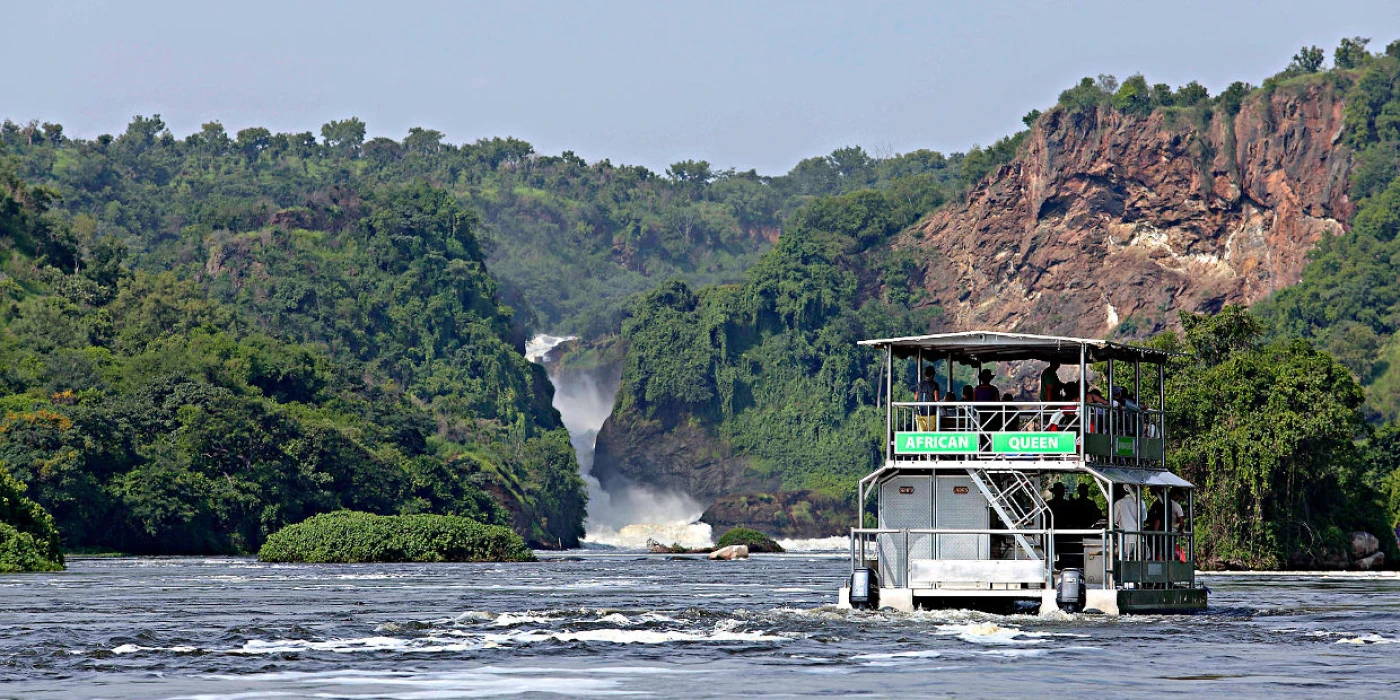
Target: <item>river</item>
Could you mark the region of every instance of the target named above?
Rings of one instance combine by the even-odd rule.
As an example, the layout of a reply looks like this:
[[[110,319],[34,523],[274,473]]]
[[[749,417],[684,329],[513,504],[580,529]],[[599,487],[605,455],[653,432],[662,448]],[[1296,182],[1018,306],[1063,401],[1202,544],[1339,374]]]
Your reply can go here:
[[[206,700],[298,697],[419,700],[501,696],[794,697],[860,694],[872,697],[1159,697],[1177,694],[1247,697],[1384,696],[1400,693],[1400,577],[1389,575],[1206,575],[1213,596],[1207,615],[1108,618],[1095,616],[998,616],[961,612],[894,614],[840,611],[830,607],[848,564],[840,554],[797,553],[733,562],[674,560],[636,552],[541,553],[540,563],[501,565],[272,565],[245,558],[77,558],[60,574],[0,575],[0,698],[185,698]]]

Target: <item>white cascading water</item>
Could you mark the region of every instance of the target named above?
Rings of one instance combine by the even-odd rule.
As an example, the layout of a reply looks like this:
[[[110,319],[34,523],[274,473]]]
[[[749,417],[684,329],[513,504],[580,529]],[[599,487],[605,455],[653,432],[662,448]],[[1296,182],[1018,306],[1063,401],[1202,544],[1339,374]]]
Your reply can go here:
[[[548,361],[549,353],[563,343],[576,338],[540,334],[526,343],[526,358],[545,367],[555,390],[553,403],[570,435],[589,495],[585,545],[645,550],[648,540],[667,545],[676,544],[693,548],[713,545],[711,527],[698,521],[705,507],[686,494],[659,491],[640,484],[629,483],[613,492],[606,491],[591,473],[597,435],[612,411],[617,385],[590,372],[560,373],[557,364]]]

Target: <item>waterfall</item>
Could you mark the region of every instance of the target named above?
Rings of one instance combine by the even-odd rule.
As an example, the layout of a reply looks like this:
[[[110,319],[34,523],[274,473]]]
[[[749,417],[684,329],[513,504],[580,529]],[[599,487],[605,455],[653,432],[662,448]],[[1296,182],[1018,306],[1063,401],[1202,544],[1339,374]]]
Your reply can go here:
[[[584,544],[589,545],[644,550],[649,539],[665,545],[677,543],[687,547],[704,547],[713,544],[710,525],[697,522],[705,507],[687,494],[660,491],[642,484],[629,482],[609,493],[591,473],[597,436],[612,410],[619,382],[604,369],[588,371],[565,371],[560,367],[558,348],[577,337],[540,334],[526,343],[526,359],[544,366],[555,389],[553,403],[570,435],[589,497]]]

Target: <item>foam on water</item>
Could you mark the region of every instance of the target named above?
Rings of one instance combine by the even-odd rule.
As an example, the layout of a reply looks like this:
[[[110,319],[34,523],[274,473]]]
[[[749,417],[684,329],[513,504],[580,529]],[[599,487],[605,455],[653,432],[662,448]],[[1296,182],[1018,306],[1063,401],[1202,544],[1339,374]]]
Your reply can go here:
[[[678,544],[688,548],[705,548],[713,545],[713,533],[710,525],[686,519],[657,523],[639,523],[628,525],[616,530],[604,526],[592,525],[583,541],[586,545],[601,545],[613,548],[629,550],[645,550],[650,542],[666,545]]]
[[[848,551],[850,547],[850,539],[846,536],[834,536],[830,537],[820,538],[777,539],[778,544],[790,552],[819,552]]]

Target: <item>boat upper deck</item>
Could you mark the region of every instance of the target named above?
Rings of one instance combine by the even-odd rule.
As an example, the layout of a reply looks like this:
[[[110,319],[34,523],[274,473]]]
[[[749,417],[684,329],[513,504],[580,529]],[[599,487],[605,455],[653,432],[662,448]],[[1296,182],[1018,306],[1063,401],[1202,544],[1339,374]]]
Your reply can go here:
[[[979,331],[869,340],[859,344],[886,351],[882,400],[887,413],[886,463],[1005,460],[1031,467],[1036,463],[1091,463],[1103,466],[1161,468],[1167,427],[1163,411],[1165,387],[1164,364],[1174,353],[1104,340]],[[988,381],[976,388],[982,400],[950,400],[950,395],[928,396],[929,375],[935,388],[952,389],[949,379],[970,368],[976,377],[998,364],[1017,367],[1024,378],[1029,361],[1046,363],[1034,401],[1017,399]],[[908,385],[921,400],[900,400]],[[915,360],[912,382],[908,373],[909,360]]]

